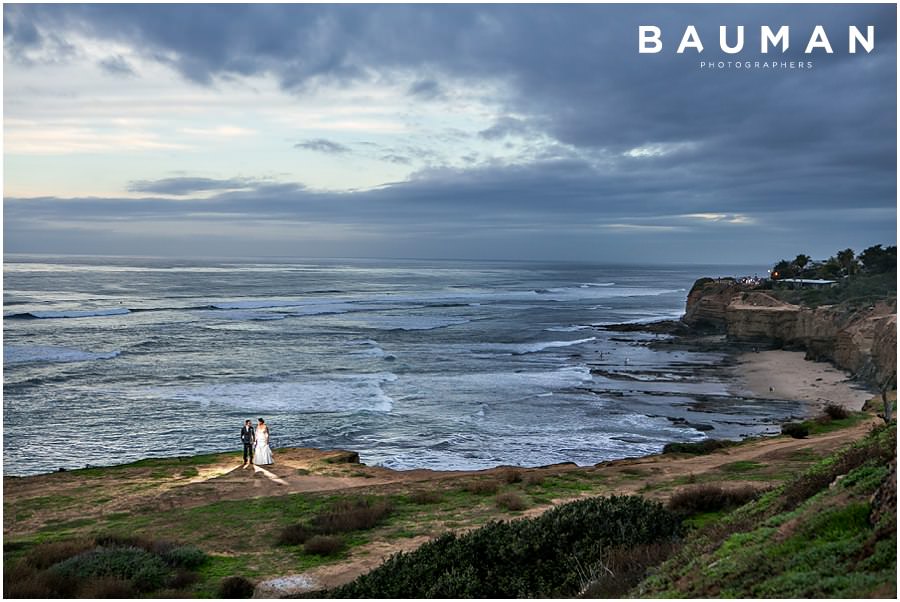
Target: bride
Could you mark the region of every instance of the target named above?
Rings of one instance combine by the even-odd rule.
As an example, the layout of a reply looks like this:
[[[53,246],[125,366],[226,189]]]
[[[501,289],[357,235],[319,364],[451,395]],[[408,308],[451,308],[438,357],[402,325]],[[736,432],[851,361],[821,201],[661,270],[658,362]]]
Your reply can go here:
[[[272,452],[269,446],[269,430],[263,418],[258,418],[258,422],[256,430],[256,440],[253,461],[255,465],[268,465],[274,463]]]

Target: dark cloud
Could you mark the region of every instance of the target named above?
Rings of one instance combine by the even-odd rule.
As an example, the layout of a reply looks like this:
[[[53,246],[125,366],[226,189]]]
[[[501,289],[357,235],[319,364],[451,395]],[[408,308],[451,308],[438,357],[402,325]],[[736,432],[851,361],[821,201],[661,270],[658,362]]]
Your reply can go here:
[[[136,76],[137,74],[128,62],[122,57],[117,55],[99,61],[98,64],[103,70],[112,75],[129,77]]]
[[[125,211],[214,210],[270,219],[293,219],[348,224],[375,224],[392,231],[464,233],[480,225],[492,227],[509,248],[528,249],[529,244],[513,242],[531,228],[585,229],[587,224],[662,226],[676,224],[682,230],[656,231],[677,252],[676,243],[722,249],[743,240],[762,254],[812,237],[830,248],[896,240],[896,5],[262,5],[9,5],[4,6],[4,47],[10,60],[26,60],[39,51],[67,60],[67,35],[76,34],[124,43],[202,86],[223,77],[272,74],[286,91],[299,94],[326,81],[346,85],[374,78],[414,74],[408,93],[419,101],[439,96],[451,84],[499,83],[504,96],[494,99],[505,115],[479,134],[481,139],[501,141],[514,136],[550,141],[517,165],[484,165],[472,148],[470,169],[432,168],[407,181],[351,194],[315,194],[298,185],[255,184],[245,189],[172,187],[132,189],[153,194],[185,194],[203,189],[216,192],[212,203],[128,202]],[[791,25],[791,47],[778,61],[814,61],[813,69],[700,69],[699,61],[734,60],[718,49],[718,25],[746,26],[747,61],[772,59],[757,52],[760,25]],[[100,219],[114,205],[95,200],[27,202],[13,199],[8,203],[7,222],[45,211],[56,221],[75,206]],[[876,50],[871,54],[847,52],[847,27],[876,25]],[[678,220],[670,216],[703,213],[747,215],[756,219],[754,227]],[[637,53],[637,26],[656,25],[663,29],[663,53]],[[825,26],[836,53],[804,56],[803,49],[814,25]],[[674,53],[686,25],[695,25],[706,48],[703,55]],[[300,142],[295,147],[326,153],[347,153],[350,148],[325,138]],[[395,163],[423,156],[410,149],[375,147],[373,155]],[[862,212],[859,220],[843,219],[849,206]],[[604,236],[615,237],[625,229],[594,230]],[[653,241],[632,231],[633,240]]]
[[[512,135],[520,135],[528,132],[529,129],[526,123],[519,119],[508,117],[503,117],[490,127],[484,130],[480,131],[478,136],[486,140],[497,140],[505,138]]]
[[[174,177],[162,179],[133,181],[129,183],[128,190],[132,192],[170,195],[175,196],[189,195],[196,192],[219,191],[248,188],[254,181],[240,178],[224,179],[214,179],[198,177]]]
[[[316,139],[311,139],[294,144],[294,148],[309,150],[329,154],[341,154],[351,152],[351,148],[336,142],[321,138]]]
[[[443,92],[439,83],[434,80],[428,79],[424,79],[416,82],[411,85],[408,91],[409,95],[425,100],[435,99],[443,96]]]
[[[412,164],[412,158],[402,155],[389,153],[388,154],[384,154],[379,157],[382,161],[390,162],[395,164],[410,165]]]

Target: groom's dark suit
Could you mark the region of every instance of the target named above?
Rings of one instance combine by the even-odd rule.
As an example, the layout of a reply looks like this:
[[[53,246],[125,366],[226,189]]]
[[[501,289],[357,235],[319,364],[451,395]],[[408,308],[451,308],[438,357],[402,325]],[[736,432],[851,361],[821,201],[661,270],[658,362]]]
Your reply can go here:
[[[255,442],[255,432],[252,426],[244,425],[241,430],[241,439],[244,446],[243,456],[245,464],[253,459],[253,446]]]

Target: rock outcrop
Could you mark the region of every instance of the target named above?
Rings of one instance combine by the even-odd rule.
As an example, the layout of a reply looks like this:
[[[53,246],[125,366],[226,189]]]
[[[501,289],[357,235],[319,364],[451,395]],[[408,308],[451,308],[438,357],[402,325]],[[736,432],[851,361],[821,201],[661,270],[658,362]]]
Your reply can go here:
[[[702,330],[712,329],[726,333],[730,340],[771,344],[784,348],[805,350],[808,358],[823,361],[831,361],[838,367],[849,371],[859,378],[877,386],[896,373],[896,307],[883,303],[855,310],[834,306],[813,308],[795,305],[781,301],[765,291],[751,289],[732,280],[715,280],[706,278],[698,280],[690,291],[683,321],[690,327]]]

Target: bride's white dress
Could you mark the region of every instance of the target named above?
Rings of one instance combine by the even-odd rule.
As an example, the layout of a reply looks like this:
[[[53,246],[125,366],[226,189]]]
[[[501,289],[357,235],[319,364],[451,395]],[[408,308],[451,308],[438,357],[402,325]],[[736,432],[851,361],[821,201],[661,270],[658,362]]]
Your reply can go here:
[[[268,429],[257,429],[253,463],[257,465],[266,465],[274,463],[272,452],[268,444]]]

